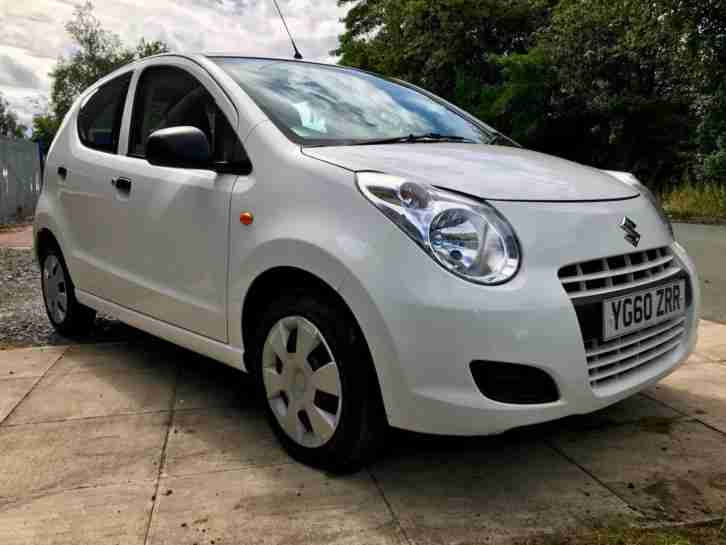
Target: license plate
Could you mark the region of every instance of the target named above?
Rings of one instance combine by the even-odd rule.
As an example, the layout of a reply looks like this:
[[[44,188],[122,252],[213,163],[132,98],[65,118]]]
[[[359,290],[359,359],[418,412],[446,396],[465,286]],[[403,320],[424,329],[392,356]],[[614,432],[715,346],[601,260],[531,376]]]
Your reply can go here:
[[[605,300],[603,304],[603,341],[616,337],[650,326],[685,312],[685,281],[681,280],[622,296]]]

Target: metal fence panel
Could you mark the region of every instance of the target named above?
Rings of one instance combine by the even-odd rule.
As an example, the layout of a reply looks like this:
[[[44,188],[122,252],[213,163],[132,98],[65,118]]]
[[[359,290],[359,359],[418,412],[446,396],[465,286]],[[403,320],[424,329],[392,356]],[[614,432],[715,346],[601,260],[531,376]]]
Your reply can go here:
[[[37,144],[31,141],[15,139],[0,136],[0,224],[13,220],[33,215],[41,187],[41,173],[39,149]]]

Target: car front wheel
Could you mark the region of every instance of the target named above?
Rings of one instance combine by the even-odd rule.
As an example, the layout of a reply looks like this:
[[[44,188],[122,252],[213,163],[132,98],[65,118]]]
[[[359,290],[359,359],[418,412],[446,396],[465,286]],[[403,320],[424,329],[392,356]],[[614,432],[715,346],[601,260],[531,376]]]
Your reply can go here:
[[[264,314],[257,332],[256,377],[258,387],[264,398],[268,418],[282,444],[291,455],[304,463],[334,471],[351,471],[370,460],[379,450],[386,426],[377,380],[368,349],[350,313],[337,302],[321,294],[296,292],[284,295],[271,304]]]

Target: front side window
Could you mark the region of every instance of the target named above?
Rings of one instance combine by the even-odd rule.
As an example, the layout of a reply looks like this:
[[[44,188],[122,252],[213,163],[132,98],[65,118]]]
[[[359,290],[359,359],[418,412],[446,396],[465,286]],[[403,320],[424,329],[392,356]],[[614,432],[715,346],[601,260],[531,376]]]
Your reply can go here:
[[[336,145],[421,135],[441,135],[478,143],[490,143],[502,136],[483,125],[473,123],[444,104],[414,89],[387,79],[363,72],[339,67],[277,60],[227,57],[211,57],[213,61],[225,70],[291,140],[306,145]]]
[[[79,137],[83,145],[96,150],[112,153],[116,153],[118,148],[119,136],[126,96],[131,79],[131,73],[129,72],[99,87],[84,100],[79,112],[77,125]]]
[[[186,71],[173,67],[152,67],[144,70],[139,80],[134,106],[129,147],[129,155],[145,158],[146,143],[151,133],[160,129],[178,126],[192,126],[201,130],[207,136],[215,163],[236,164],[244,164],[248,163],[244,150],[235,132],[211,95],[199,81]]]

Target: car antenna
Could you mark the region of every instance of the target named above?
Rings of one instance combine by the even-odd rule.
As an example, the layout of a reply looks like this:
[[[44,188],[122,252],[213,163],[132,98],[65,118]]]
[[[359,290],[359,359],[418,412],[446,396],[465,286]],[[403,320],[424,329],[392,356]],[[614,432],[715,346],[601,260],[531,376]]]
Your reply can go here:
[[[278,4],[277,0],[272,0],[275,6],[285,28],[292,44],[294,51],[294,58],[302,61],[303,57],[299,51],[293,38],[291,34],[285,19],[281,10]]]

